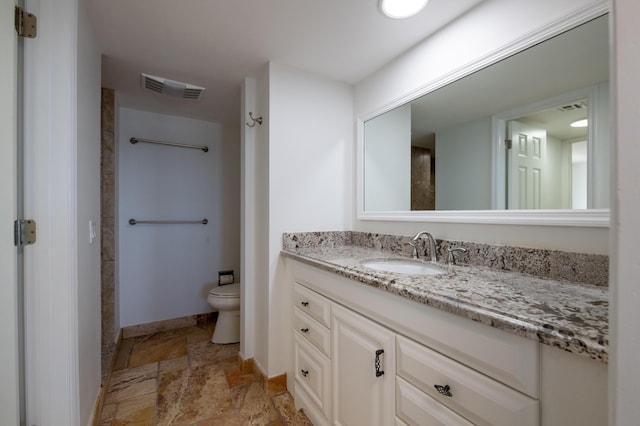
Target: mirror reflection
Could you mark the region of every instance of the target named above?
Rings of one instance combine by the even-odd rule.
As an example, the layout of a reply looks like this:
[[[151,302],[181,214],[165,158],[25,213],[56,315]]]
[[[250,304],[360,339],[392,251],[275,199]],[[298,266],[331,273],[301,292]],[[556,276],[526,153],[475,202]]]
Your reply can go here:
[[[608,17],[603,16],[570,30],[368,121],[364,125],[364,211],[550,209],[608,208],[608,148],[609,132]]]

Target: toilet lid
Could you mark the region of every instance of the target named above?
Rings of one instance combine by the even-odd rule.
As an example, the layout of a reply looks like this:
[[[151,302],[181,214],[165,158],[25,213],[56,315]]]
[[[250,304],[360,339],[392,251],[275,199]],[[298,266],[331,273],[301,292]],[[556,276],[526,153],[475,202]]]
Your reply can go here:
[[[212,295],[222,297],[238,297],[240,294],[240,283],[233,283],[235,284],[224,285],[213,287],[209,294]]]

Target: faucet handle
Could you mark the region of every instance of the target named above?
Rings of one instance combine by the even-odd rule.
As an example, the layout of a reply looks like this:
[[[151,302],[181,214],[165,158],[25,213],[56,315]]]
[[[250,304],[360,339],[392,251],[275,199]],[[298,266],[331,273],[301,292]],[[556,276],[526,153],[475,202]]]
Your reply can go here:
[[[454,265],[456,264],[454,252],[467,252],[467,249],[462,247],[448,247],[447,250],[447,264],[450,265]]]

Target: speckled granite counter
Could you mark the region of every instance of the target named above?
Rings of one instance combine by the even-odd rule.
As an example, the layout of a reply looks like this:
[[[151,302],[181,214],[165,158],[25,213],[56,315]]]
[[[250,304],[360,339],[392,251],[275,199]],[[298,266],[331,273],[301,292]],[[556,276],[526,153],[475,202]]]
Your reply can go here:
[[[577,354],[604,362],[608,361],[608,287],[536,277],[515,272],[506,272],[479,266],[444,266],[448,273],[432,276],[418,276],[375,271],[361,265],[362,260],[398,258],[408,257],[391,251],[351,244],[343,238],[328,244],[310,245],[288,244],[286,235],[282,255],[398,295],[513,333]]]

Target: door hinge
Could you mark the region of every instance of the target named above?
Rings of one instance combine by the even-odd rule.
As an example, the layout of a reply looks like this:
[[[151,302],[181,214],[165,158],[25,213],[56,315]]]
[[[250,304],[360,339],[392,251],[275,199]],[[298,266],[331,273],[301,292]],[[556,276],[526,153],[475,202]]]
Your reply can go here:
[[[36,241],[36,222],[33,220],[16,220],[14,223],[14,242],[15,246],[21,246],[34,244]]]
[[[37,34],[37,19],[35,15],[31,13],[26,12],[21,8],[15,5],[15,28],[17,32],[19,37],[35,38]]]
[[[508,150],[512,149],[512,140],[510,139],[505,139],[505,149]]]

